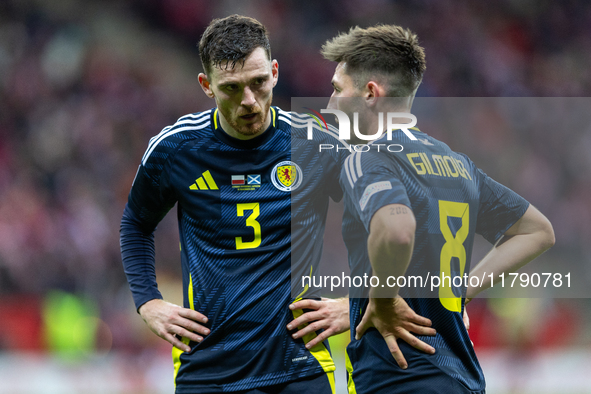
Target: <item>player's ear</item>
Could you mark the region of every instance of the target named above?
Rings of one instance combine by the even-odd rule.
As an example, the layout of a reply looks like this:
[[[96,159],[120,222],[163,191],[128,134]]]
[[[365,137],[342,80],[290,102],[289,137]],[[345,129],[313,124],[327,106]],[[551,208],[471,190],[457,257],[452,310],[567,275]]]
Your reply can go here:
[[[365,91],[363,96],[365,99],[366,105],[370,106],[374,106],[377,102],[379,97],[385,97],[385,90],[379,84],[374,81],[369,81],[365,87]]]
[[[206,74],[202,73],[201,72],[198,76],[199,83],[202,88],[204,92],[208,97],[213,98],[215,97],[215,95],[211,88],[210,82]]]
[[[278,64],[277,60],[273,59],[271,63],[271,67],[273,82],[273,87],[275,87],[277,83],[278,79]]]

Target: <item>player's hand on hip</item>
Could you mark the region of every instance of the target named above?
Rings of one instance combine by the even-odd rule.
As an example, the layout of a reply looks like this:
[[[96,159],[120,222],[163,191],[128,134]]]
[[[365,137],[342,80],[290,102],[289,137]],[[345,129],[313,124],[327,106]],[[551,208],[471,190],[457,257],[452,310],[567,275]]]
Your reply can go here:
[[[210,330],[202,324],[207,323],[207,317],[200,313],[191,309],[184,308],[160,299],[154,299],[145,303],[139,308],[139,312],[142,317],[151,330],[157,335],[183,351],[188,352],[192,349],[178,338],[183,337],[195,342],[202,342],[203,336],[209,334]]]
[[[398,296],[395,298],[370,298],[368,306],[360,323],[356,329],[356,339],[360,339],[368,328],[375,327],[383,337],[392,355],[399,366],[403,369],[407,368],[408,364],[397,344],[397,339],[403,340],[412,346],[419,350],[429,354],[435,354],[435,349],[429,345],[415,337],[412,333],[420,335],[436,335],[435,329],[431,328],[432,324],[430,320],[415,313],[408,305],[403,298]]]
[[[464,306],[463,318],[463,322],[467,331],[468,330],[470,329],[470,322],[469,315],[468,315],[466,306]]]
[[[294,303],[289,306],[290,310],[295,311],[307,309],[312,310],[302,314],[287,325],[288,330],[300,329],[291,335],[294,339],[301,338],[320,329],[325,330],[307,343],[305,347],[309,349],[333,335],[341,334],[349,329],[349,307],[347,298],[332,299],[322,298],[320,301],[309,299],[299,301]]]
[[[464,306],[463,318],[463,322],[467,331],[470,329],[470,320],[469,316],[467,312],[467,306],[466,304],[470,301],[468,300],[467,300]],[[470,338],[470,342],[474,348],[474,344],[472,340]]]

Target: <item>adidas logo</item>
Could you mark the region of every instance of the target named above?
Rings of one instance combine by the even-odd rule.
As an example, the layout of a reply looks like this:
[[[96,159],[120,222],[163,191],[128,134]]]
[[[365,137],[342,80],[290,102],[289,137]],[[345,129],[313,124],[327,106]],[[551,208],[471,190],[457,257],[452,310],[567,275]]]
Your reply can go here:
[[[190,187],[191,190],[219,190],[217,185],[214,180],[208,169],[202,175],[202,176],[196,179],[194,185],[193,183]]]
[[[426,139],[420,138],[418,138],[419,141],[425,145],[428,145],[433,146],[434,144],[430,142]]]

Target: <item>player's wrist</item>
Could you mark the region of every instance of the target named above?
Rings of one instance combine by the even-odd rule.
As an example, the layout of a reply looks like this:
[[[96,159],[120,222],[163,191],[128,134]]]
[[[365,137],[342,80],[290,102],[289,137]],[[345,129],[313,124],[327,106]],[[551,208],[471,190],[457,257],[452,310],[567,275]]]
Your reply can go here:
[[[148,309],[153,305],[156,303],[154,302],[162,301],[162,299],[158,298],[154,298],[145,302],[137,308],[137,311],[142,317],[144,312]]]
[[[372,287],[369,292],[369,298],[375,300],[391,300],[397,297],[399,289],[398,287]]]

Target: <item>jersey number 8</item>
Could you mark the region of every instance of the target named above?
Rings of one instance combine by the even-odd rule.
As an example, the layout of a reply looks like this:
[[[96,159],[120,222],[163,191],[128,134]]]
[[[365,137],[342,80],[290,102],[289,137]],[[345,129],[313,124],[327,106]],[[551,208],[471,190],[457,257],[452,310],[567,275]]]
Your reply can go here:
[[[442,248],[440,256],[440,277],[439,298],[442,305],[448,310],[455,312],[461,312],[461,296],[456,296],[453,291],[452,287],[453,281],[451,265],[452,258],[455,257],[459,260],[459,276],[463,277],[466,266],[466,251],[463,244],[469,233],[469,204],[449,201],[439,200],[440,229],[443,236],[446,241]],[[461,218],[461,226],[454,236],[448,222],[449,217]]]

